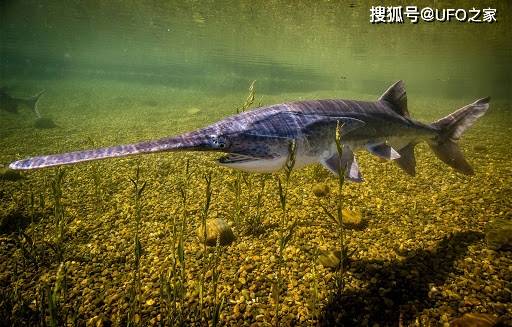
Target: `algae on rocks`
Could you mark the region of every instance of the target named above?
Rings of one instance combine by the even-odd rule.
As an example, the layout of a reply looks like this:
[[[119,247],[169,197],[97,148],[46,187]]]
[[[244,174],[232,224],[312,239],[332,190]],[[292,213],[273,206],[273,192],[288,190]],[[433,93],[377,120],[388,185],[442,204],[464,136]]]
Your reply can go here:
[[[512,220],[503,218],[493,220],[487,223],[485,227],[485,237],[488,247],[493,250],[508,249],[512,249]]]
[[[326,197],[329,193],[330,190],[327,184],[325,183],[317,183],[319,184],[315,184],[312,189],[313,194],[317,197]]]
[[[197,234],[201,242],[209,246],[215,246],[219,239],[219,245],[224,246],[229,245],[235,240],[235,236],[231,228],[225,220],[218,218],[216,219],[210,219],[206,221],[206,238],[205,236],[204,229],[201,225],[197,230]]]

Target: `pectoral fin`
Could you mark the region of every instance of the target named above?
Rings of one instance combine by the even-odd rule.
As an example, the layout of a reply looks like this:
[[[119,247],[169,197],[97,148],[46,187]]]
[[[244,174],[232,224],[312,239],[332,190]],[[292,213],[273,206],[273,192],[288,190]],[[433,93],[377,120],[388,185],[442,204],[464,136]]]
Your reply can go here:
[[[333,173],[337,176],[340,169],[340,163],[343,171],[345,169],[345,178],[353,182],[362,182],[363,180],[362,176],[359,169],[356,159],[352,151],[348,146],[344,146],[343,148],[341,161],[337,153],[326,159],[321,161],[324,166]]]
[[[371,153],[381,158],[388,160],[394,160],[400,158],[400,154],[394,149],[389,145],[385,143],[379,143],[377,144],[371,144],[367,145],[367,150]]]

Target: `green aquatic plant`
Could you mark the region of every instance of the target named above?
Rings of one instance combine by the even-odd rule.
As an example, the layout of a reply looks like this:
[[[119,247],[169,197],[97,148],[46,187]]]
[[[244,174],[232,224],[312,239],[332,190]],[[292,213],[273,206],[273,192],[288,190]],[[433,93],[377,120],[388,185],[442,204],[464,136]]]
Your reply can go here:
[[[180,198],[181,216],[180,227],[175,214],[172,215],[172,236],[171,247],[172,259],[170,268],[160,274],[160,296],[162,300],[162,319],[163,325],[184,325],[185,315],[184,317],[185,304],[184,299],[186,295],[186,260],[184,248],[187,218],[189,210],[188,205],[188,182],[191,176],[190,165],[190,160],[187,159],[183,172],[179,178],[176,188]],[[203,212],[207,215],[207,209]]]
[[[217,326],[219,322],[220,313],[222,309],[224,304],[225,299],[226,298],[222,297],[219,302],[218,295],[218,286],[221,274],[221,270],[218,269],[221,250],[220,241],[220,237],[218,237],[216,246],[214,251],[211,265],[212,273],[212,287],[213,309],[211,313],[210,312],[212,326]]]
[[[49,262],[49,260],[46,249],[46,243],[40,239],[42,239],[41,235],[35,231],[31,233],[26,233],[24,230],[20,229],[13,233],[12,236],[17,248],[21,251],[23,261],[19,260],[26,266],[28,264],[32,266],[38,267],[45,263]]]
[[[263,199],[266,183],[270,175],[265,174],[260,176],[259,182],[259,186],[256,196],[251,196],[251,198],[255,198],[254,205],[255,213],[251,215],[248,215],[244,222],[245,226],[245,233],[251,235],[258,235],[264,232],[265,229],[263,223],[264,216],[263,205]]]
[[[30,214],[31,223],[33,223],[35,218],[36,212],[35,195],[32,189],[33,188],[30,188],[29,193],[29,216]]]
[[[330,174],[321,164],[315,164],[310,168],[311,170],[311,172],[313,180],[318,183],[321,182],[322,182],[328,178]]]
[[[39,195],[39,209],[42,213],[45,209],[45,205],[46,203],[45,201],[45,197],[44,192],[40,192]]]
[[[253,105],[255,98],[256,93],[255,88],[255,84],[256,80],[253,80],[250,85],[249,88],[249,93],[245,101],[242,105],[241,107],[237,107],[236,112],[237,114],[245,111],[251,107]]]
[[[190,161],[188,158],[182,179],[178,189],[181,197],[182,207],[181,218],[181,222],[177,237],[177,259],[175,256],[175,263],[176,261],[180,264],[177,267],[177,279],[175,279],[175,288],[178,290],[180,309],[178,313],[180,326],[184,321],[184,300],[186,293],[186,260],[184,248],[185,248],[185,243],[188,213],[189,210],[188,205],[188,181],[190,177]]]
[[[167,271],[160,274],[159,285],[160,291],[162,324],[165,326],[183,325],[183,316],[181,312],[183,309],[180,305],[182,301],[183,294],[179,276],[179,269],[177,265],[177,260],[174,259],[170,267]]]
[[[51,184],[51,190],[53,201],[53,212],[55,229],[54,236],[54,242],[52,248],[61,262],[64,260],[64,241],[66,234],[67,229],[70,222],[70,217],[65,216],[65,210],[63,202],[63,194],[62,187],[64,179],[65,173],[64,169],[58,168]]]
[[[67,298],[68,298],[67,293],[68,288],[67,283],[67,265],[62,261],[58,269],[55,282],[51,288],[48,284],[43,286],[41,297],[41,304],[46,306],[41,308],[41,311],[43,319],[43,326],[47,324],[52,327],[62,326],[66,324],[69,311],[66,306]],[[47,309],[48,317],[45,313]]]
[[[146,181],[142,182],[141,179],[141,174],[140,163],[137,163],[137,166],[134,178],[129,178],[133,185],[134,203],[135,230],[134,241],[134,265],[132,283],[129,292],[130,305],[128,315],[128,325],[138,325],[140,321],[140,316],[138,317],[140,309],[141,284],[140,271],[140,261],[142,254],[142,245],[140,239],[140,229],[142,217],[142,213],[143,205],[142,201],[143,197],[143,193],[147,185]]]
[[[319,203],[324,212],[337,227],[337,236],[339,243],[340,251],[339,249],[340,257],[338,275],[336,281],[338,290],[340,291],[344,288],[345,270],[345,264],[348,257],[348,248],[346,247],[345,234],[345,227],[343,203],[343,194],[342,192],[345,179],[345,172],[346,168],[341,161],[343,150],[343,146],[341,142],[341,130],[344,125],[337,121],[335,136],[335,142],[340,162],[338,166],[338,194],[336,215],[333,215],[327,208],[327,207],[320,202]]]
[[[281,220],[279,228],[279,234],[277,260],[277,269],[275,279],[272,285],[272,298],[274,302],[274,317],[276,326],[279,325],[279,316],[281,291],[283,287],[283,273],[284,265],[283,254],[295,231],[297,225],[296,221],[290,223],[288,220],[287,208],[288,188],[289,190],[290,179],[296,158],[296,143],[294,139],[289,143],[288,156],[284,168],[284,175],[283,182],[278,175],[277,178],[279,201],[281,209]]]
[[[238,227],[242,224],[240,222],[241,218],[242,206],[241,202],[242,184],[242,179],[243,173],[239,171],[235,171],[235,179],[231,184],[231,190],[233,191],[235,199],[234,200],[234,208],[233,219],[236,226]]]
[[[345,232],[343,220],[343,196],[342,191],[344,183],[345,177],[345,173],[346,167],[344,167],[341,160],[343,151],[343,147],[341,141],[341,129],[344,125],[337,121],[335,137],[336,148],[338,153],[339,160],[338,171],[338,208],[337,206],[338,234],[339,244],[341,252],[340,264],[339,277],[339,282],[338,286],[340,290],[344,288],[344,278],[345,274],[344,263],[345,265],[344,254],[347,250],[345,246]]]
[[[49,242],[45,240],[46,228],[42,221],[48,216],[52,216],[45,206],[44,193],[40,192],[38,197],[30,185],[26,193],[28,194],[27,200],[14,200],[8,208],[9,213],[2,218],[0,225],[3,231],[10,229],[13,233],[11,234],[16,245],[16,248],[20,250],[21,257],[19,261],[26,266],[27,264],[33,267],[39,267],[52,261],[52,257],[49,254],[48,249],[51,249],[57,257],[59,253],[59,248],[63,250],[63,245],[58,243],[59,228],[55,225],[53,220],[50,222],[56,226],[53,235],[53,240]],[[52,212],[55,213],[55,208],[52,208]],[[60,212],[60,209],[56,211]]]
[[[205,196],[205,202],[201,216],[201,222],[203,237],[203,248],[202,265],[201,274],[199,278],[199,305],[200,313],[202,313],[204,308],[204,301],[205,279],[205,275],[208,268],[207,256],[208,250],[206,241],[207,237],[207,228],[206,224],[208,213],[210,206],[212,193],[211,188],[211,172],[203,177],[206,183]]]
[[[289,154],[284,167],[284,182],[278,175],[277,177],[279,201],[282,212],[281,219],[281,227],[287,223],[287,207],[286,207],[289,185],[291,175],[293,168],[295,164],[296,156],[296,143],[293,139],[289,144]]]
[[[319,249],[315,248],[312,259],[311,264],[311,276],[312,280],[310,286],[310,297],[308,301],[308,305],[310,309],[312,318],[314,319],[318,319],[320,313],[319,306],[319,300],[318,277],[318,273],[316,269],[316,266],[318,258],[318,250]]]
[[[159,292],[161,304],[160,305],[160,314],[162,318],[162,323],[165,327],[165,325],[172,325],[170,322],[171,313],[176,311],[176,295],[173,289],[172,284],[172,274],[170,270],[166,273],[162,272],[159,277]]]
[[[21,278],[17,277],[15,281],[13,281],[7,289],[3,289],[2,297],[0,301],[0,313],[2,326],[29,326],[38,324],[39,326],[43,326],[43,320],[45,317],[45,313],[46,307],[40,309],[41,305],[37,306],[40,301],[36,298],[35,302],[36,306],[30,307],[33,304],[31,299],[24,295],[22,291],[24,287],[25,281]],[[21,270],[18,274],[18,265],[14,265],[14,269],[12,272],[13,276],[22,276],[23,274]]]
[[[218,233],[213,252],[211,254],[207,246],[208,232],[207,219],[212,197],[211,181],[212,181],[211,173],[204,176],[206,184],[205,193],[205,201],[201,216],[201,226],[200,231],[203,244],[203,249],[201,273],[199,280],[198,290],[199,296],[199,316],[203,317],[205,321],[210,321],[211,326],[218,326],[220,314],[224,304],[224,296],[219,300],[218,293],[218,287],[221,274],[221,270],[218,269],[222,248],[222,233]],[[207,282],[206,273],[211,270],[212,271],[210,285],[213,302],[213,307],[206,308],[204,298],[207,289],[206,284]]]
[[[241,171],[235,171],[235,180],[232,182],[231,187],[235,197],[234,204],[234,212],[233,217],[236,227],[240,228],[242,220],[242,201],[241,203],[242,185],[243,181],[248,182],[246,175]],[[253,105],[255,98],[256,91],[255,90],[255,84],[256,80],[253,80],[249,87],[249,93],[243,104],[239,107],[236,108],[236,113],[238,114],[247,110]]]
[[[212,326],[218,326],[220,313],[224,304],[224,296],[219,300],[217,292],[221,274],[221,270],[219,269],[219,262],[221,251],[221,233],[217,236],[217,240],[215,245],[215,249],[211,258],[211,262],[207,263],[207,257],[208,249],[206,245],[207,232],[206,227],[206,220],[208,216],[208,211],[210,207],[212,192],[211,185],[212,179],[211,173],[205,176],[206,186],[206,198],[204,208],[201,217],[204,244],[203,253],[203,262],[204,276],[209,266],[212,271],[211,283],[213,303],[213,309],[210,310],[209,316]]]

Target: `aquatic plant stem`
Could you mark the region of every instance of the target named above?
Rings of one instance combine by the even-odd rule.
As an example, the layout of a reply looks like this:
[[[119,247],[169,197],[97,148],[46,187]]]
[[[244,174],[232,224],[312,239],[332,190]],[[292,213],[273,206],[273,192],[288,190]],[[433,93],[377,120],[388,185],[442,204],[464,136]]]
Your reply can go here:
[[[318,256],[318,249],[315,249],[313,258],[312,263],[311,276],[312,274],[312,285],[310,286],[311,294],[310,304],[312,313],[313,319],[317,319],[319,314],[318,302],[319,298],[318,291],[318,273],[316,269],[316,267]]]
[[[201,315],[203,313],[204,301],[205,279],[205,275],[208,268],[208,250],[206,242],[207,238],[207,232],[206,223],[210,205],[212,192],[211,189],[211,184],[212,176],[211,178],[211,172],[204,176],[206,184],[205,197],[205,202],[202,213],[201,218],[201,223],[203,235],[202,237],[203,241],[202,271],[201,272],[199,288],[200,311]]]
[[[342,158],[343,148],[341,141],[341,130],[344,125],[337,121],[335,137],[336,148],[338,153],[339,162],[338,169],[338,204],[337,208],[338,228],[338,237],[340,245],[340,264],[338,286],[339,291],[342,291],[344,287],[344,264],[345,242],[345,232],[343,220],[343,196],[342,191],[344,183],[346,167],[343,166]]]
[[[49,316],[49,326],[54,327],[61,326],[65,324],[67,320],[67,310],[63,311],[62,304],[66,304],[67,294],[67,265],[62,261],[57,272],[55,284],[50,289],[49,285],[44,285],[42,296],[42,303],[46,302],[48,310]],[[47,322],[45,318],[43,318],[43,322]]]
[[[236,111],[237,114],[245,111],[249,108],[251,107],[254,102],[255,98],[255,84],[256,80],[253,80],[250,85],[249,88],[249,94],[246,99],[244,103],[241,107],[237,108]]]
[[[181,198],[181,220],[179,229],[176,228],[176,221],[173,217],[173,242],[177,242],[177,247],[174,247],[173,256],[172,281],[173,285],[174,311],[173,317],[177,315],[177,322],[180,326],[184,325],[184,309],[185,307],[184,298],[186,294],[186,271],[185,242],[187,222],[188,212],[188,191],[187,187],[190,176],[190,160],[187,158],[185,169],[178,186],[178,191]],[[177,305],[176,301],[179,301],[179,311]]]
[[[264,230],[263,221],[263,199],[267,178],[268,180],[268,175],[264,174],[260,176],[259,185],[255,199],[254,207],[257,212],[253,215],[247,215],[245,222],[245,233],[251,235],[257,235],[261,234]]]
[[[237,228],[239,228],[241,224],[240,222],[241,214],[241,193],[242,177],[242,173],[241,171],[237,171],[235,180],[233,183],[233,191],[235,195],[234,217],[234,221]]]
[[[236,178],[233,184],[233,191],[235,195],[235,208],[234,219],[236,227],[240,229],[241,215],[242,210],[241,205],[241,197],[243,174],[241,171],[236,171]],[[249,87],[249,93],[245,101],[241,107],[236,107],[236,113],[238,114],[243,112],[250,108],[253,104],[255,99],[255,84],[256,80],[253,80]]]
[[[142,216],[142,210],[143,206],[141,202],[144,190],[146,186],[146,182],[141,183],[140,177],[141,171],[139,162],[137,165],[135,177],[130,179],[133,185],[134,191],[134,200],[135,220],[136,224],[135,228],[134,245],[134,253],[135,257],[134,264],[134,277],[132,283],[132,287],[130,296],[131,302],[130,310],[128,320],[128,326],[132,324],[137,325],[141,322],[139,317],[138,321],[135,317],[138,313],[140,306],[141,285],[140,278],[140,261],[142,253],[142,246],[140,240],[140,228]]]
[[[55,251],[57,255],[59,261],[62,262],[64,254],[64,240],[67,224],[64,207],[62,200],[63,195],[62,186],[65,174],[65,170],[59,168],[56,173],[54,179],[51,184],[51,187],[54,204],[55,237]]]
[[[284,265],[283,254],[286,247],[293,235],[296,225],[296,220],[290,225],[287,218],[287,200],[289,184],[292,171],[295,164],[296,152],[296,143],[294,139],[289,143],[288,156],[284,168],[284,183],[282,182],[280,177],[277,176],[279,199],[282,213],[281,218],[281,223],[279,229],[279,244],[277,260],[276,282],[272,286],[272,297],[274,301],[275,309],[274,317],[276,326],[280,325],[279,324],[280,294],[283,282],[282,270]]]
[[[217,238],[213,259],[212,268],[212,295],[214,303],[213,311],[211,314],[211,321],[213,327],[217,326],[219,320],[220,312],[222,309],[224,302],[224,296],[219,303],[217,293],[218,287],[218,283],[221,275],[221,271],[217,269],[219,262],[221,248],[220,243],[220,234]]]

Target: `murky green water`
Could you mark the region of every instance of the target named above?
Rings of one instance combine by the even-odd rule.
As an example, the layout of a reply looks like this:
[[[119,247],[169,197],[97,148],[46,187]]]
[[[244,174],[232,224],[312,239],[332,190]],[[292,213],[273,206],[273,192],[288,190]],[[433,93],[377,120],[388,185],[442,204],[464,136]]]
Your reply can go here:
[[[244,89],[249,80],[258,79],[260,91],[268,93],[299,92],[319,90],[356,90],[360,92],[376,92],[393,80],[402,79],[408,82],[409,90],[432,96],[461,96],[479,93],[505,97],[510,95],[510,60],[511,56],[510,5],[504,0],[489,6],[497,9],[497,23],[470,23],[370,24],[369,8],[375,4],[354,2],[322,1],[317,3],[277,1],[258,3],[242,1],[225,1],[206,3],[199,1],[163,1],[150,4],[133,1],[114,2],[84,1],[63,5],[59,2],[35,1],[3,1],[1,9],[1,66],[3,78],[15,77],[59,79],[71,77],[153,83],[185,88],[212,90],[226,93]],[[439,8],[472,8],[463,1],[447,4],[437,2]],[[414,3],[421,8],[429,3]],[[401,5],[390,1],[387,5]]]
[[[366,153],[357,154],[365,183],[344,185],[345,207],[361,214],[365,223],[346,232],[347,246],[352,254],[344,291],[340,295],[333,281],[336,271],[314,263],[319,253],[339,247],[337,235],[322,206],[336,212],[337,180],[313,166],[294,172],[290,184],[289,215],[299,223],[284,255],[284,277],[279,320],[274,315],[274,280],[277,269],[281,214],[274,175],[261,190],[262,175],[243,175],[239,197],[232,187],[241,175],[213,164],[214,155],[174,153],[105,161],[67,167],[63,190],[67,221],[63,260],[56,255],[55,197],[51,186],[56,174],[55,168],[23,173],[21,181],[0,179],[0,289],[6,296],[0,302],[0,317],[14,324],[32,325],[53,320],[44,290],[54,288],[60,260],[65,262],[70,291],[59,293],[58,322],[100,324],[125,325],[137,313],[140,325],[176,324],[181,316],[187,324],[206,325],[216,304],[210,279],[206,283],[204,310],[199,309],[198,281],[206,274],[202,267],[202,246],[195,234],[205,202],[205,174],[211,173],[213,194],[209,218],[223,218],[232,224],[238,240],[220,253],[219,299],[225,300],[220,317],[221,325],[308,325],[341,323],[345,325],[419,325],[444,323],[468,313],[488,313],[509,322],[512,317],[510,294],[511,253],[487,248],[484,232],[489,220],[511,220],[512,178],[510,160],[512,81],[512,8],[509,1],[471,4],[461,1],[361,3],[357,1],[222,1],[1,1],[0,6],[0,83],[11,96],[25,98],[45,89],[38,106],[42,115],[53,120],[57,128],[36,129],[34,113],[22,106],[17,114],[0,110],[0,165],[30,156],[125,143],[168,136],[202,127],[234,113],[244,102],[251,81],[256,80],[256,104],[267,105],[286,101],[323,98],[376,99],[392,82],[401,79],[406,83],[410,112],[415,119],[428,123],[486,95],[492,97],[490,111],[465,133],[459,144],[477,173],[471,177],[458,175],[435,157],[424,143],[417,146],[418,176],[410,178],[392,164],[382,164]],[[497,8],[496,23],[468,23],[370,24],[370,7],[378,5],[412,5],[442,8]],[[184,233],[187,265],[184,309],[176,311],[162,294],[161,276],[168,273],[176,259],[171,245],[177,232],[172,225],[183,220],[181,188],[186,183],[189,194],[185,215],[190,225]],[[144,214],[140,231],[142,246],[140,307],[132,312],[129,291],[133,274],[134,201],[131,180],[138,163],[148,184],[143,200]],[[264,228],[261,235],[246,234],[246,224],[260,214]],[[315,198],[310,188],[322,182],[332,191],[327,198]],[[235,212],[237,200],[243,213]],[[190,164],[190,176],[182,173]]]

